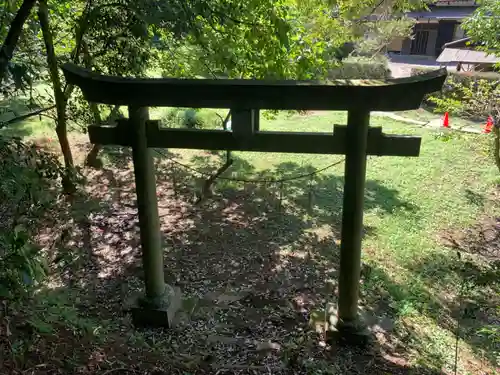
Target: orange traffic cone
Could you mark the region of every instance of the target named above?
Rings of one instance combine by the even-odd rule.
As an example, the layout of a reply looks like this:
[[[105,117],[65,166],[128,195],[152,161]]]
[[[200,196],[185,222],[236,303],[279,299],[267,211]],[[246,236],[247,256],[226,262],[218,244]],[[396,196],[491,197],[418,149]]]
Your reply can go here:
[[[484,133],[491,133],[492,130],[494,125],[492,116],[488,116],[487,121],[484,127],[483,132]]]
[[[446,111],[443,117],[442,122],[443,127],[449,128],[450,127],[449,120],[449,113],[447,112]]]

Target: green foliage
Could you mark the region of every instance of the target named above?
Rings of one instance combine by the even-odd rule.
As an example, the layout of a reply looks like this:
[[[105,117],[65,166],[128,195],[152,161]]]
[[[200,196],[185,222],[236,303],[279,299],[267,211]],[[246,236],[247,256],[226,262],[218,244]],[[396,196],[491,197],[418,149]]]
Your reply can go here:
[[[433,95],[429,97],[429,102],[436,104],[436,112],[447,112],[464,117],[480,118],[484,119],[490,115],[496,115],[500,110],[500,81],[490,81],[483,79],[471,80],[459,78],[452,76],[446,82],[442,91],[439,95]]]
[[[49,334],[54,332],[59,326],[63,326],[77,336],[92,336],[96,338],[105,332],[105,327],[110,324],[106,320],[98,322],[81,315],[75,305],[75,298],[78,303],[78,298],[70,291],[65,290],[64,292],[59,291],[41,292],[31,302],[31,309],[26,312],[28,324],[41,334]]]
[[[387,61],[381,60],[374,61],[371,59],[359,57],[353,58],[346,59],[340,67],[332,70],[329,74],[329,79],[383,79],[390,78],[391,74],[390,70],[388,67]]]
[[[395,38],[408,37],[412,32],[412,28],[415,22],[414,20],[404,17],[399,19],[381,20],[366,23],[364,26],[366,37],[360,40],[358,43],[355,51],[357,55],[372,57],[384,52],[385,52],[387,46],[393,42]]]
[[[204,129],[213,129],[217,128],[221,129],[223,119],[221,119],[216,111],[207,109],[183,108],[168,108],[165,115],[163,115],[161,120],[165,127],[183,127],[191,129],[195,128]]]
[[[40,253],[40,249],[31,243],[29,235],[27,231],[22,225],[17,225],[13,231],[0,238],[1,242],[0,259],[0,299],[13,299],[21,297],[25,295],[46,275],[47,269],[43,256]]]
[[[482,0],[480,6],[462,25],[468,36],[472,38],[473,41],[479,44],[479,46],[482,50],[492,52],[500,57],[500,2],[497,0]]]
[[[184,9],[180,16],[189,20],[185,38],[180,39],[175,31],[160,29],[155,30],[159,38],[158,48],[163,52],[159,66],[165,76],[187,76],[253,78],[325,79],[333,68],[337,67],[349,51],[345,46],[362,38],[364,27],[368,22],[362,16],[368,16],[367,10],[374,11],[381,2],[368,0],[360,2],[344,1],[333,2],[318,0],[301,1],[283,0],[278,1],[264,0],[254,0],[246,3],[244,9],[231,2],[214,2],[210,5],[200,0],[198,12],[191,9]],[[390,21],[385,21],[378,31],[384,34],[383,40],[391,40],[397,34],[406,33],[410,27],[399,20],[395,25]],[[399,9],[411,7],[411,1],[396,2],[395,7]],[[379,23],[370,21],[371,28],[375,28]],[[382,42],[376,44],[379,49]]]
[[[18,139],[6,139],[0,137],[0,195],[2,203],[8,202],[13,206],[17,207],[17,213],[21,214],[37,208],[40,204],[42,205],[46,203],[47,196],[46,191],[49,185],[49,181],[58,180],[62,173],[63,169],[56,156],[43,150],[38,144],[28,144],[24,143]]]
[[[8,64],[5,79],[1,82],[0,87],[1,93],[5,96],[9,96],[13,95],[19,90],[24,90],[30,87],[35,78],[39,75],[37,71],[41,65],[38,63],[43,62],[41,54],[32,53],[34,45],[40,46],[39,39],[31,37],[31,27],[33,24],[33,19],[29,17],[25,24],[15,48],[13,57]],[[10,29],[11,23],[14,19],[22,2],[23,1],[0,1],[0,38],[2,42],[6,42],[6,37]]]
[[[39,250],[32,242],[28,228],[42,209],[48,206],[50,199],[47,191],[50,187],[51,183],[58,179],[62,171],[62,167],[55,156],[42,150],[35,145],[27,145],[17,140],[9,140],[0,138],[0,209],[1,220],[0,229],[0,298],[17,298],[26,294],[44,277],[46,270],[44,259]]]
[[[294,18],[294,9],[282,1],[259,0],[248,2],[244,9],[234,4],[216,3],[212,5],[200,4],[200,8],[189,22],[189,31],[185,38],[179,39],[171,30],[159,30],[162,50],[166,51],[163,58],[165,60],[164,75],[172,76],[179,73],[209,77],[266,78],[281,78],[312,74],[311,65],[313,59],[316,69],[324,63],[319,54],[326,54],[325,46],[319,45],[314,53],[310,41],[304,37],[313,38],[313,31],[306,35],[304,27],[299,20]],[[335,64],[335,59],[329,59],[328,63]]]
[[[474,118],[484,120],[490,115],[498,116],[500,103],[500,75],[496,73],[467,72],[461,73],[450,73],[443,87],[443,90],[429,95],[425,98],[425,102],[435,107],[435,111],[441,113],[446,112],[464,117]],[[412,69],[412,75],[419,74],[429,69]]]
[[[477,333],[480,334],[478,335],[485,337],[493,343],[493,347],[498,348],[500,348],[500,326],[497,324],[493,324],[482,327]],[[499,349],[495,351],[495,355],[497,356],[497,362],[500,363],[500,349]],[[500,315],[500,306],[498,306],[497,309],[498,310],[497,314]]]
[[[148,32],[147,25],[139,12],[134,2],[126,1],[121,4],[104,0],[92,2],[92,7],[81,17],[88,20],[83,38],[86,45],[93,69],[104,74],[128,76],[144,76],[149,65],[149,60],[155,56],[155,50],[151,48],[152,40]],[[84,54],[87,52],[82,50]]]

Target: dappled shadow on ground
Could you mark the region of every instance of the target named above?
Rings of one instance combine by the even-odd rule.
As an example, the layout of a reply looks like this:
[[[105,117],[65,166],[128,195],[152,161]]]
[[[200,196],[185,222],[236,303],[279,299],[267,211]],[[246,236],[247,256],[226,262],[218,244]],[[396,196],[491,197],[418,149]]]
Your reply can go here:
[[[286,185],[237,183],[230,181],[217,183],[212,196],[207,195],[198,206],[193,203],[198,184],[193,184],[193,174],[162,160],[158,160],[158,201],[165,252],[165,280],[183,291],[183,305],[171,330],[136,330],[131,326],[124,303],[143,287],[133,174],[129,159],[121,157],[113,168],[87,172],[87,190],[67,203],[67,216],[55,217],[44,236],[48,248],[49,238],[53,265],[61,277],[53,279],[53,288],[45,291],[44,299],[51,302],[58,296],[64,296],[66,305],[75,309],[81,317],[75,324],[78,328],[71,332],[54,322],[52,332],[35,335],[49,358],[27,348],[23,370],[43,364],[35,373],[102,373],[115,368],[115,374],[142,373],[168,374],[187,373],[238,373],[309,374],[319,371],[346,374],[439,374],[429,366],[410,367],[405,345],[399,342],[391,323],[392,312],[386,293],[362,295],[361,306],[367,315],[376,343],[366,350],[328,345],[324,340],[325,312],[336,300],[342,189],[343,179],[329,171],[305,181],[289,181]],[[399,208],[418,215],[418,209],[399,198],[396,191],[388,189],[376,181],[367,181],[367,209],[390,213]],[[252,178],[283,177],[311,172],[312,167],[284,164],[271,171],[255,171],[242,161],[237,161],[234,171],[239,176],[250,173]],[[390,286],[392,282],[383,270],[364,266],[363,283],[376,276]],[[193,160],[191,165],[209,170],[214,168]],[[366,235],[376,235],[375,228],[365,228]],[[61,313],[55,321],[74,319]],[[73,355],[60,357],[64,349]],[[273,347],[261,348],[267,342],[274,343]]]
[[[450,311],[450,315],[459,321],[462,338],[470,344],[472,348],[487,358],[493,363],[498,363],[500,350],[500,344],[497,331],[496,338],[481,330],[487,327],[500,327],[500,218],[494,217],[492,218],[484,218],[474,225],[464,230],[450,231],[443,235],[442,242],[457,253],[453,256],[447,257],[434,257],[425,259],[419,264],[415,265],[415,271],[424,274],[430,283],[439,284],[440,280],[434,276],[444,272],[454,275],[461,282],[460,295],[454,299],[442,300],[443,305]],[[425,272],[431,268],[436,272],[432,273]]]
[[[427,312],[441,327],[451,332],[456,332],[459,336],[461,341],[467,344],[480,357],[487,358],[491,364],[498,363],[498,354],[500,350],[500,345],[497,338],[490,336],[482,330],[488,327],[498,327],[500,323],[500,268],[498,264],[485,262],[479,259],[470,258],[464,254],[462,257],[441,255],[423,258],[412,270],[415,274],[419,274],[426,284],[435,288],[446,290],[445,282],[438,275],[446,274],[446,279],[453,279],[458,281],[458,293],[454,295],[441,294],[433,296],[427,306],[422,306]],[[441,309],[435,310],[432,305]]]
[[[464,230],[448,231],[440,240],[453,251],[437,250],[433,253],[423,254],[407,266],[409,273],[414,280],[405,283],[393,281],[381,267],[372,265],[362,281],[362,295],[369,309],[378,303],[384,305],[380,308],[390,317],[396,314],[429,318],[442,329],[459,337],[459,341],[452,344],[457,349],[458,363],[458,373],[490,373],[485,363],[490,363],[493,367],[498,366],[500,348],[497,333],[491,332],[500,325],[500,265],[498,255],[500,247],[500,226],[497,218],[489,218]],[[399,319],[398,340],[405,342],[405,349],[414,352],[439,368],[447,368],[453,370],[456,365],[454,357],[443,357],[445,350],[441,347],[421,345],[414,337],[426,342],[426,336],[439,336],[439,332],[431,332],[411,323],[410,319]],[[475,358],[484,358],[484,363]]]

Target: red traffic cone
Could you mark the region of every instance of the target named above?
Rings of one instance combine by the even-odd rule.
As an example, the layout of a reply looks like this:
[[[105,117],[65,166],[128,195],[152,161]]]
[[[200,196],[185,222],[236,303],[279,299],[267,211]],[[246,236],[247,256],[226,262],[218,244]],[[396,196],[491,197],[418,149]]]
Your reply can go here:
[[[487,121],[484,127],[483,132],[484,133],[491,133],[492,130],[494,125],[492,116],[488,116]]]
[[[443,127],[449,128],[450,127],[449,122],[449,113],[447,112],[446,111],[443,117],[442,122]]]

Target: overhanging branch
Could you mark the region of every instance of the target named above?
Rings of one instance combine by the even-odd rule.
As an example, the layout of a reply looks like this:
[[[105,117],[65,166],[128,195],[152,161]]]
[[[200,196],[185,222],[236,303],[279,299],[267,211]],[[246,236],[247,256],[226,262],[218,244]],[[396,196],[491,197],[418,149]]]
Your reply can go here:
[[[0,129],[1,129],[12,124],[25,120],[31,117],[43,114],[48,111],[56,108],[55,104],[45,108],[42,108],[37,110],[14,118],[0,123]]]

